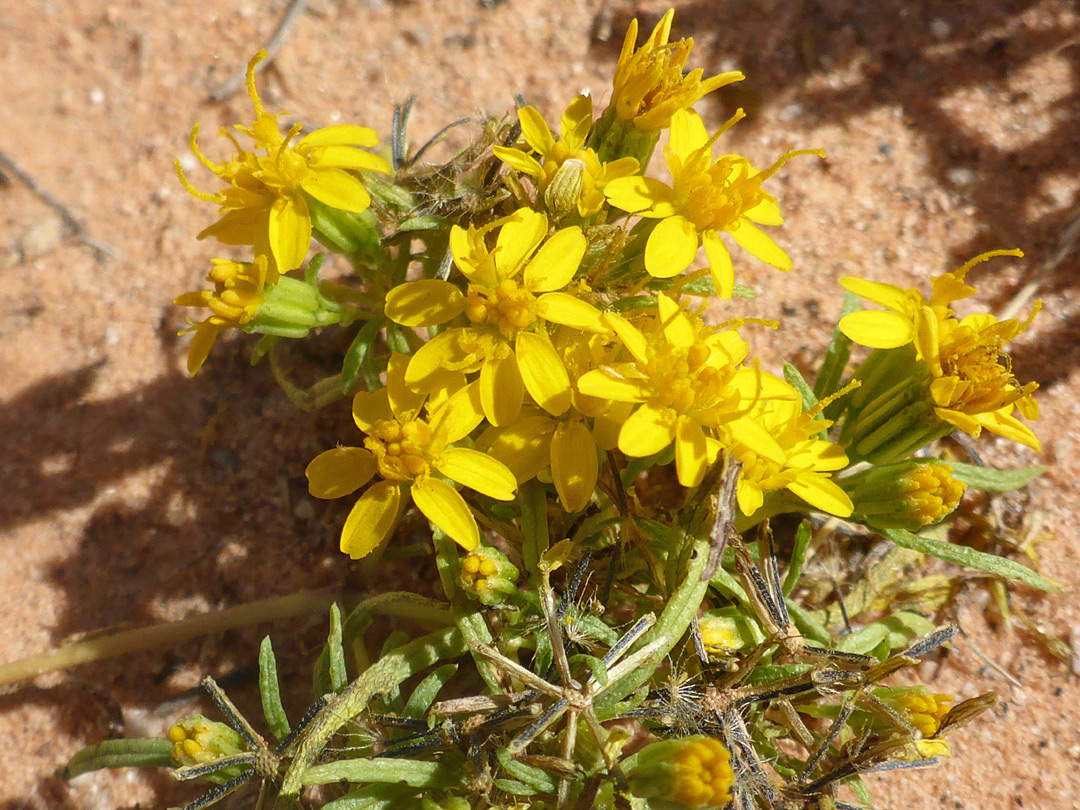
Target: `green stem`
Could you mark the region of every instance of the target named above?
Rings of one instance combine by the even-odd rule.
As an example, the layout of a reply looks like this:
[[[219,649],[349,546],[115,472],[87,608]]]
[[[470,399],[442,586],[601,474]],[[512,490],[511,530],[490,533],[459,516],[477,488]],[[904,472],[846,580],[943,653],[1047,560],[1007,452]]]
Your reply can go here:
[[[519,488],[519,501],[521,509],[521,525],[523,537],[522,554],[526,572],[532,582],[536,585],[539,574],[539,560],[550,544],[547,514],[546,494],[543,485],[533,478]]]

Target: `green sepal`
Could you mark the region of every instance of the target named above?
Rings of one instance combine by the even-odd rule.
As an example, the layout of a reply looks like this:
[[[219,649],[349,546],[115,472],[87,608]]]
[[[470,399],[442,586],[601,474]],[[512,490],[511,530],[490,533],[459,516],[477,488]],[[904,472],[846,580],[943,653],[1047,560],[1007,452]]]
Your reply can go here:
[[[1037,465],[1011,470],[1001,470],[949,460],[941,462],[952,467],[952,476],[972,488],[988,492],[1009,492],[1022,488],[1043,474],[1047,469],[1047,465]]]

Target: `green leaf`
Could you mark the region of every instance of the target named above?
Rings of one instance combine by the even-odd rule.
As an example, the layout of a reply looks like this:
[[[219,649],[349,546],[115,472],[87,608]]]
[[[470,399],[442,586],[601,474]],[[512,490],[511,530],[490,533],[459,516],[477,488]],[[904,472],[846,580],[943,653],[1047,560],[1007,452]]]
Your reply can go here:
[[[445,229],[452,223],[445,218],[432,215],[425,215],[408,219],[397,226],[397,232],[420,231],[438,230]]]
[[[784,596],[790,596],[798,582],[812,535],[810,524],[808,520],[804,520],[799,525],[795,538],[789,567],[782,586]]]
[[[573,656],[575,662],[579,660],[587,665],[596,681],[602,688],[607,686],[608,680],[608,671],[602,660],[594,656],[587,655]]]
[[[268,725],[275,737],[279,742],[285,739],[290,730],[290,725],[281,701],[276,665],[276,660],[272,647],[271,640],[268,635],[262,641],[259,653],[259,688],[263,712]]]
[[[799,393],[802,400],[804,411],[808,411],[817,405],[818,399],[797,368],[789,362],[785,362],[783,367],[784,379]]]
[[[761,665],[754,668],[745,679],[744,683],[750,685],[764,685],[805,674],[814,667],[810,664],[785,664],[781,665]]]
[[[883,619],[879,623],[889,629],[889,643],[891,651],[905,647],[915,639],[928,635],[936,629],[936,625],[925,617],[912,611],[901,610]]]
[[[1007,492],[1022,488],[1046,471],[1046,465],[1038,465],[1012,470],[1000,470],[948,460],[941,462],[953,468],[952,476],[975,489],[990,492]]]
[[[414,794],[413,790],[404,786],[386,783],[375,783],[350,792],[324,805],[321,810],[393,810],[404,807],[412,807],[410,800]]]
[[[429,675],[414,689],[405,706],[403,713],[404,717],[419,718],[424,716],[439,692],[456,672],[459,667],[455,664],[447,664],[437,669]]]
[[[1013,579],[1035,588],[1048,592],[1058,591],[1060,587],[1032,570],[1012,560],[951,543],[920,536],[902,529],[885,529],[880,533],[896,545],[930,555],[946,561],[969,567],[1009,579]]]
[[[880,623],[873,623],[856,632],[844,637],[837,646],[838,651],[866,655],[876,648],[883,641],[887,640],[889,635],[888,629]]]
[[[331,690],[338,693],[346,684],[348,680],[342,636],[342,622],[339,606],[335,603],[330,606],[330,630],[327,645],[329,656],[329,664],[328,668]]]
[[[850,357],[852,341],[845,336],[838,327],[834,331],[832,339],[824,354],[821,367],[815,380],[814,393],[819,401],[835,393],[838,389]],[[861,308],[860,298],[852,293],[845,291],[840,318],[857,311]],[[835,420],[844,407],[843,397],[825,408],[823,415],[826,419]]]
[[[257,365],[281,339],[278,335],[263,334],[259,339],[252,351],[251,366]]]
[[[808,611],[803,608],[796,602],[789,598],[786,602],[791,619],[801,633],[809,639],[825,645],[831,644],[832,639],[826,627]]]
[[[503,748],[499,748],[496,752],[496,756],[500,764],[507,773],[536,792],[556,793],[557,784],[550,774],[538,768],[526,765],[516,760]]]
[[[65,778],[71,779],[88,772],[108,768],[141,767],[166,767],[172,765],[172,757],[173,743],[167,739],[158,738],[129,739],[107,740],[95,745],[84,748],[75,754],[69,762],[64,772]]]
[[[371,384],[377,381],[377,375],[371,363],[374,352],[374,346],[384,322],[382,318],[375,318],[365,323],[360,329],[345,354],[342,367],[342,389],[346,394],[350,391],[363,370],[368,390],[374,390],[380,386]]]
[[[859,776],[854,776],[842,782],[851,789],[860,802],[867,806],[868,808],[872,806],[873,802],[872,797],[869,790]]]
[[[386,758],[370,759],[359,758],[342,760],[306,768],[301,777],[301,784],[306,786],[328,784],[344,781],[356,783],[386,782],[391,783],[402,782],[414,788],[429,788],[444,787],[459,783],[461,778],[460,771],[437,762]]]

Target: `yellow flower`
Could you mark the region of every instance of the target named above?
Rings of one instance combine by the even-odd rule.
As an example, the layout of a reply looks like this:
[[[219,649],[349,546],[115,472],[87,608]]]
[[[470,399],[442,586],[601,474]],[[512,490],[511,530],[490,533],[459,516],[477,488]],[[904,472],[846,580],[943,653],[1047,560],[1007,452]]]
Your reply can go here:
[[[478,447],[504,463],[513,471],[519,484],[536,477],[548,467],[562,507],[568,512],[580,511],[587,505],[595,492],[599,471],[598,454],[616,448],[619,430],[633,407],[627,403],[614,403],[581,394],[578,385],[581,376],[616,356],[620,342],[604,334],[584,334],[571,329],[559,329],[553,337],[553,343],[569,374],[572,390],[572,408],[556,419],[539,409],[525,407],[519,418],[508,426],[487,430],[478,441]]]
[[[675,113],[690,107],[707,94],[718,88],[745,78],[741,71],[729,71],[702,81],[702,69],[685,72],[685,65],[694,41],[688,38],[668,43],[674,11],[669,8],[641,48],[635,48],[638,32],[637,20],[633,19],[628,27],[615,72],[610,106],[617,120],[631,123],[637,129],[652,131],[668,128]]]
[[[250,127],[238,125],[234,128],[255,141],[252,151],[246,151],[226,129],[220,133],[232,141],[237,153],[226,164],[213,163],[202,153],[197,144],[198,124],[192,129],[191,148],[200,161],[228,185],[212,195],[195,189],[184,176],[178,160],[175,167],[185,188],[197,198],[219,205],[223,217],[199,234],[200,239],[211,236],[228,245],[253,245],[256,253],[268,255],[272,260],[269,271],[271,284],[278,274],[300,267],[310,247],[312,227],[308,196],[332,208],[360,214],[370,206],[370,195],[352,171],[361,170],[388,173],[390,169],[383,159],[356,147],[372,147],[378,142],[375,130],[355,125],[338,125],[318,129],[298,140],[302,125],[296,124],[284,135],[280,132],[278,115],[265,111],[254,84],[254,66],[268,55],[262,50],[248,64],[247,87],[257,117]]]
[[[483,228],[451,228],[450,246],[456,265],[468,281],[466,294],[449,282],[435,279],[406,282],[386,294],[385,315],[401,325],[416,327],[444,324],[464,314],[471,326],[451,328],[431,339],[413,355],[406,373],[406,383],[418,390],[430,390],[448,370],[467,373],[480,372],[480,394],[484,415],[493,426],[508,425],[518,417],[526,390],[540,407],[555,416],[565,412],[571,405],[570,383],[565,367],[551,343],[545,321],[591,332],[608,331],[599,311],[578,296],[562,290],[572,281],[586,250],[586,239],[578,226],[561,229],[547,239],[548,223],[546,215],[524,208]],[[499,230],[494,248],[489,248],[486,239],[494,230]]]
[[[598,212],[605,201],[603,189],[607,183],[616,178],[635,174],[639,168],[636,158],[625,157],[602,165],[593,149],[584,146],[592,125],[592,102],[588,96],[579,95],[567,108],[562,117],[560,139],[556,141],[543,118],[535,108],[526,105],[517,111],[524,137],[530,149],[540,155],[538,159],[519,149],[495,146],[494,153],[507,164],[534,179],[538,192],[549,210],[560,215],[574,209],[584,218]]]
[[[954,273],[946,273],[934,279],[932,297],[926,301],[918,291],[849,277],[840,280],[845,289],[887,308],[883,311],[864,311],[846,316],[839,324],[843,333],[855,342],[882,350],[913,344],[917,359],[927,364],[931,375],[930,392],[937,418],[976,437],[984,429],[1037,450],[1041,447],[1033,432],[1012,415],[1017,408],[1026,419],[1037,419],[1038,408],[1032,394],[1039,386],[1033,382],[1021,385],[1012,374],[1010,357],[1003,352],[1006,344],[1027,329],[1040,308],[1038,304],[1023,323],[1015,319],[999,321],[991,314],[971,314],[957,321],[949,304],[972,294],[975,289],[963,283],[966,273],[976,264],[998,255],[1023,256],[1020,251],[992,251],[977,256]]]
[[[395,528],[410,499],[425,516],[466,550],[476,549],[480,532],[470,508],[454,487],[437,477],[436,473],[498,500],[511,501],[517,486],[512,473],[502,463],[479,451],[450,445],[464,438],[482,421],[475,383],[440,392],[427,403],[427,418],[420,415],[429,396],[413,392],[404,383],[407,356],[394,353],[389,361],[386,387],[376,392],[358,392],[353,403],[353,418],[358,427],[368,435],[363,448],[340,447],[321,453],[306,469],[311,494],[320,498],[336,498],[351,494],[379,474],[382,480],[368,488],[351,510],[341,534],[341,550],[355,559],[365,556],[382,543]]]
[[[744,392],[744,399],[751,402],[748,412],[723,426],[721,441],[731,455],[743,464],[737,488],[737,500],[741,512],[750,520],[762,508],[769,493],[786,489],[814,508],[842,517],[851,516],[853,509],[851,499],[828,475],[833,471],[845,468],[849,461],[842,449],[834,443],[814,437],[830,426],[831,422],[815,419],[816,414],[826,403],[811,411],[804,411],[799,393],[784,381],[772,375],[744,367],[736,376],[734,386]]]
[[[267,272],[267,258],[261,254],[251,263],[244,263],[223,259],[212,259],[212,268],[206,279],[214,283],[215,289],[187,293],[175,299],[174,304],[180,306],[207,307],[211,314],[203,321],[195,324],[180,333],[196,332],[189,350],[187,364],[189,373],[193,375],[202,367],[219,333],[228,328],[238,328],[250,322],[257,314],[264,297]]]
[[[627,774],[630,789],[634,796],[666,800],[671,804],[686,808],[721,808],[731,801],[731,789],[734,777],[730,762],[730,754],[721,741],[713,738],[698,735],[680,739],[664,740],[650,744],[638,753],[633,767]]]
[[[900,528],[915,531],[939,522],[956,508],[966,488],[965,484],[952,476],[952,466],[933,460],[908,460],[896,463],[870,467],[843,479],[840,483],[852,499],[859,521],[876,528]]]
[[[629,456],[642,457],[658,454],[675,442],[675,458],[679,481],[684,487],[698,486],[718,448],[711,434],[722,423],[736,416],[740,395],[731,385],[737,365],[748,355],[748,344],[733,331],[709,330],[698,317],[684,312],[674,300],[662,293],[657,296],[657,317],[651,320],[645,333],[617,314],[604,315],[632,357],[631,361],[608,364],[582,375],[578,383],[582,394],[616,402],[641,403],[623,423],[618,436],[618,449]]]
[[[790,158],[804,154],[824,155],[818,150],[800,150],[787,153],[766,170],[758,171],[741,155],[726,155],[713,160],[712,143],[741,117],[741,111],[710,138],[699,115],[692,111],[680,111],[672,118],[669,144],[665,149],[665,159],[673,179],[671,187],[656,179],[636,176],[612,180],[604,190],[611,204],[632,214],[659,220],[646,241],[645,268],[655,278],[670,278],[688,269],[703,243],[716,291],[721,298],[730,298],[735,287],[732,259],[719,234],[724,231],[753,256],[783,271],[791,269],[791,259],[758,225],[780,225],[783,221],[774,197],[762,190],[762,184]]]

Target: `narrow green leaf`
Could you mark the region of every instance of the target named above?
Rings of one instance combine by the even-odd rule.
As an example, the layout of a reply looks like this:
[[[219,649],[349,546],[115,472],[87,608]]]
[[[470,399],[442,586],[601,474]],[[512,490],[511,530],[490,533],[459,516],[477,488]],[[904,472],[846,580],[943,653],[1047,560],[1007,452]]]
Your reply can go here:
[[[403,713],[404,717],[419,718],[423,717],[439,692],[456,672],[459,667],[455,664],[447,664],[437,669],[429,675],[414,689],[405,706]]]
[[[553,777],[541,769],[526,765],[516,760],[503,748],[499,748],[496,752],[496,756],[500,764],[507,773],[536,792],[556,793],[557,786]]]
[[[264,334],[259,339],[252,351],[251,366],[257,365],[281,339],[279,336],[274,335]]]
[[[1058,591],[1059,587],[1031,569],[1012,560],[951,543],[919,536],[903,529],[885,529],[880,533],[896,545],[930,555],[946,561],[1018,581],[1035,588],[1048,592]]]
[[[339,607],[335,602],[330,609],[330,630],[327,645],[329,656],[329,678],[332,691],[339,692],[346,684],[348,680],[342,636],[342,621]]]
[[[386,783],[375,783],[350,792],[324,805],[321,810],[394,810],[401,807],[408,807],[413,795],[413,790],[405,786]]]
[[[792,621],[804,636],[819,643],[827,645],[831,644],[832,638],[827,629],[819,620],[790,598],[785,601]]]
[[[171,757],[173,743],[167,739],[158,738],[108,740],[85,748],[76,753],[69,762],[64,772],[65,778],[71,779],[87,772],[108,768],[141,767],[166,767],[173,764]]]
[[[790,596],[798,582],[812,535],[810,524],[808,520],[804,520],[799,525],[795,538],[789,567],[782,586],[784,596]]]
[[[799,393],[802,400],[804,411],[807,411],[817,405],[818,399],[797,368],[789,362],[785,362],[783,367],[784,379]]]
[[[444,218],[432,215],[425,215],[408,219],[397,226],[397,232],[437,230],[444,229],[451,224],[450,221]]]
[[[1037,465],[1011,470],[1000,470],[948,460],[942,462],[953,468],[952,475],[972,488],[989,492],[1007,492],[1022,488],[1046,471],[1046,465]]]
[[[838,390],[846,367],[849,361],[852,342],[840,330],[838,325],[826,350],[814,386],[814,393],[819,401],[828,397]],[[861,308],[860,297],[845,291],[840,318],[857,311]],[[827,406],[823,414],[826,419],[835,420],[844,406],[842,398]]]
[[[584,655],[579,656],[574,656],[574,661],[580,660],[587,665],[598,684],[602,687],[606,687],[608,682],[608,672],[606,667],[601,659],[594,656]]]
[[[523,796],[529,796],[534,795],[537,791],[528,785],[517,780],[507,779],[495,779],[493,785],[498,789],[512,795]]]
[[[342,781],[357,783],[385,782],[390,783],[402,782],[414,788],[431,788],[444,787],[460,782],[461,776],[456,770],[436,762],[387,758],[359,759],[342,760],[306,768],[301,777],[301,784],[308,786],[335,783]]]
[[[873,804],[873,800],[869,790],[859,776],[854,776],[847,780],[844,780],[843,784],[850,788],[860,802],[870,808]]]
[[[290,730],[290,725],[281,701],[276,665],[276,658],[273,651],[270,637],[266,636],[262,641],[259,653],[259,686],[263,712],[268,725],[275,737],[279,742],[285,739]]]
[[[352,390],[362,370],[367,369],[370,373],[364,375],[365,379],[370,376],[374,376],[374,369],[370,368],[376,339],[383,324],[383,319],[375,318],[366,322],[359,330],[345,354],[342,366],[342,390],[346,393]]]
[[[751,671],[743,682],[748,685],[763,685],[804,674],[814,667],[810,664],[784,664],[782,665],[760,665]]]

